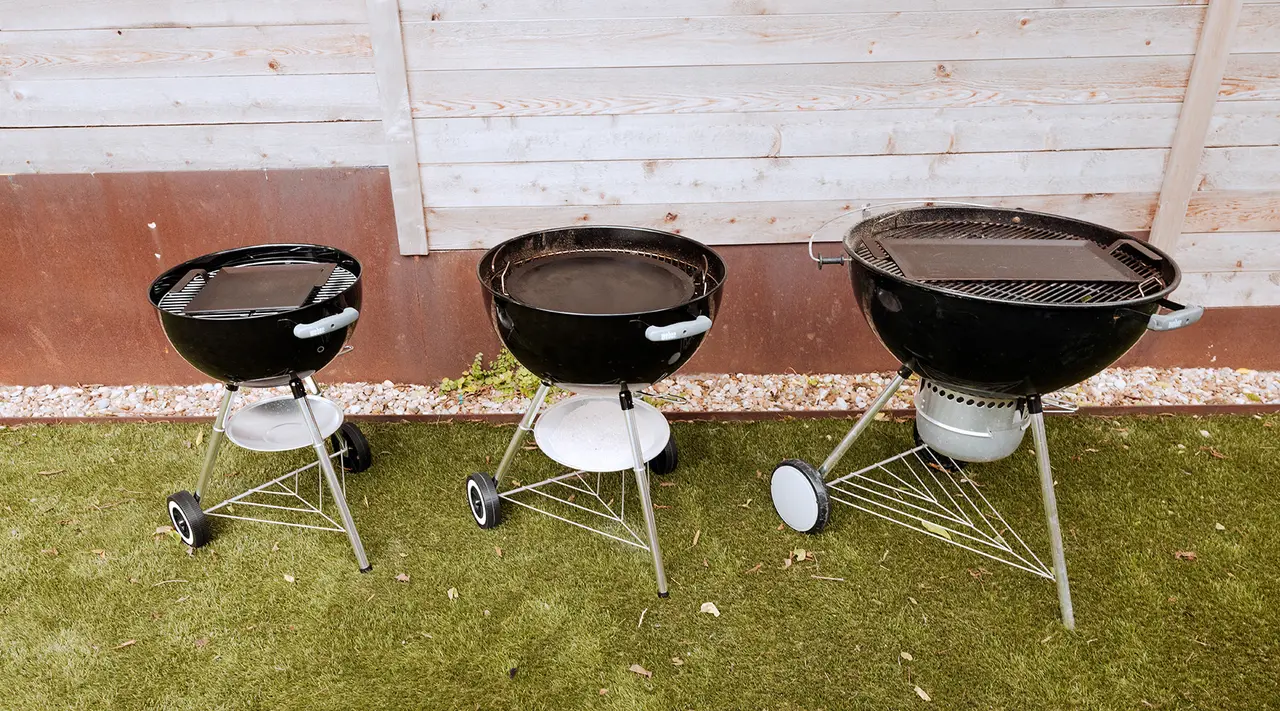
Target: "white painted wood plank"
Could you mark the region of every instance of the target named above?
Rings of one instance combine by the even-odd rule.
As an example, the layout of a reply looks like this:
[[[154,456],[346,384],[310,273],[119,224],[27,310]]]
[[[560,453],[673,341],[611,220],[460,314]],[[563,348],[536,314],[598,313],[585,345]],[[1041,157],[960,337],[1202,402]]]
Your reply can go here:
[[[0,76],[25,80],[130,77],[169,77],[294,74],[366,73],[373,71],[370,47],[365,24],[337,25],[54,31],[5,31],[0,62]]]
[[[1269,272],[1280,271],[1280,232],[1219,232],[1215,233],[1187,233],[1182,235],[1172,256],[1184,271],[1195,272]]]
[[[432,249],[487,249],[502,240],[528,231],[578,224],[626,224],[675,231],[709,244],[803,242],[824,222],[869,203],[878,204],[887,200],[869,201],[804,201],[737,203],[674,203],[654,205],[610,205],[577,207],[432,208]],[[1156,202],[1155,192],[1102,194],[1018,196],[1011,197],[965,196],[962,201],[1069,215],[1133,233],[1148,229]],[[1188,226],[1198,230],[1280,230],[1280,192],[1255,193],[1203,192],[1194,196]]]
[[[1257,271],[1253,272],[1184,272],[1180,286],[1171,297],[1175,302],[1195,304],[1211,307],[1272,306],[1280,305],[1280,271],[1271,272]]]
[[[1150,238],[1153,244],[1166,250],[1173,251],[1181,231],[1190,195],[1196,188],[1197,172],[1214,108],[1218,99],[1237,26],[1242,10],[1242,0],[1212,0],[1207,11],[1203,31],[1200,38],[1161,190],[1156,214]]]
[[[376,71],[389,166],[389,175],[400,253],[404,255],[423,255],[429,252],[422,189],[409,99],[398,0],[367,0],[370,33],[375,53]]]
[[[433,207],[469,207],[547,205],[650,204],[669,202],[746,202],[755,201],[869,199],[919,195],[943,198],[983,193],[996,196],[1099,192],[1149,192],[1158,189],[1166,151],[1158,149],[1019,153],[656,161],[612,161],[543,163],[423,165],[423,182]]]
[[[18,81],[0,82],[0,127],[183,124],[253,122],[295,122],[380,119],[375,78],[370,74],[249,77],[160,78],[89,80]]]
[[[235,26],[361,23],[365,21],[365,9],[362,0],[307,0],[303,2],[276,2],[256,0],[0,0],[0,30],[117,29],[151,27]]]
[[[410,72],[410,94],[416,118],[674,113],[707,113],[846,110],[860,108],[942,108],[946,107],[1158,103],[1181,102],[1190,68],[1191,57],[1154,57],[885,63],[869,65],[841,64],[589,69]],[[1280,100],[1280,53],[1233,56],[1222,91],[1224,99]]]
[[[794,64],[1042,58],[1193,55],[1205,11],[1198,7],[1164,7],[916,13],[870,13],[692,18],[563,20],[555,19],[502,22],[419,22],[404,24],[408,66],[412,69],[431,70]],[[1256,5],[1243,14],[1235,51],[1242,53],[1280,51],[1280,6]]]
[[[317,168],[382,165],[386,163],[382,131],[379,122],[327,122],[295,124],[243,124],[8,129],[0,130],[0,173],[60,173]]]
[[[606,3],[594,0],[443,0],[405,0],[401,9],[405,20],[428,21],[432,19],[447,21],[483,20],[490,21],[596,18],[628,18],[775,15],[830,13],[834,4],[829,0],[684,0],[676,6],[664,0],[612,0]],[[862,12],[935,12],[961,10],[1032,9],[1062,7],[1063,0],[862,0],[853,7]],[[1206,0],[1070,0],[1070,7],[1147,6],[1203,5]]]
[[[1198,171],[1192,175],[1192,185],[1201,190],[1274,190],[1280,187],[1280,146],[1267,146],[1205,149],[1199,162]]]
[[[1177,103],[1100,106],[986,107],[951,109],[890,109],[875,111],[785,112],[730,114],[650,114],[603,116],[419,119],[415,123],[419,154],[439,163],[530,161],[718,158],[994,152],[1170,147],[1178,117]],[[1213,117],[1208,146],[1271,145],[1280,131],[1280,102],[1237,102],[1227,105]]]

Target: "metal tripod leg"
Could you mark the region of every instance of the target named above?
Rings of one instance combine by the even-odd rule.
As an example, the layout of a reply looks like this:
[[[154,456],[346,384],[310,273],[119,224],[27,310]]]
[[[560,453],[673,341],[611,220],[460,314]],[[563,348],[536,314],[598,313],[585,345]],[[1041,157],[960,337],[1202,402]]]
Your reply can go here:
[[[1063,625],[1071,631],[1075,628],[1074,616],[1067,574],[1064,551],[1048,449],[1041,401],[1037,395],[1029,399],[1028,405],[1031,416],[1031,424],[1041,486],[1043,503],[1047,519],[1050,541],[1053,567]]]
[[[629,390],[624,385],[619,397],[624,414],[633,456],[633,465],[637,488],[639,493],[646,526],[649,547],[654,561],[659,596],[664,598],[669,595],[661,551],[658,539],[655,513],[651,500],[647,464],[643,456],[638,429],[635,418],[633,398]]]
[[[519,424],[493,476],[496,485],[508,470],[525,437],[531,429],[539,411],[546,397],[550,387],[547,383],[542,383],[532,399],[530,407]]]
[[[209,479],[215,466],[224,435],[227,415],[239,386],[226,383],[223,396],[220,402],[207,448],[204,462],[195,487],[194,496],[197,502],[201,500]]]
[[[866,412],[858,420],[835,449],[831,453],[818,469],[819,475],[825,478],[835,467],[853,444],[900,388],[907,378],[911,376],[912,371],[904,365],[892,381],[870,406]]]
[[[310,432],[314,449],[318,458],[318,462],[332,495],[360,568],[361,572],[369,572],[372,568],[368,560],[346,500],[345,495],[328,453],[325,439],[321,433],[310,405],[306,398],[306,390],[301,381],[295,379],[290,385],[294,397],[300,407],[303,418]]]

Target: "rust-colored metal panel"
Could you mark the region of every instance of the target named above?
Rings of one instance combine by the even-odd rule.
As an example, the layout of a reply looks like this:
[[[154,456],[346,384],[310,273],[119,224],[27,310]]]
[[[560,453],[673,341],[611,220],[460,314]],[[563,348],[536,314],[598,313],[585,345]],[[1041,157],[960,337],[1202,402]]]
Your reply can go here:
[[[172,352],[146,299],[146,287],[165,267],[222,248],[271,241],[323,242],[353,252],[365,267],[364,313],[352,342],[356,349],[321,374],[328,381],[432,382],[459,374],[477,353],[494,354],[499,346],[484,310],[474,269],[481,251],[435,252],[427,257],[400,257],[385,168],[319,170],[6,176],[0,183],[0,243],[7,252],[0,264],[0,342],[0,384],[144,383],[169,384],[200,382],[203,377]],[[801,244],[720,247],[730,272],[722,314],[688,372],[864,372],[896,367],[860,316],[844,268],[816,269]],[[1270,340],[1280,322],[1280,308],[1212,309],[1197,326],[1168,334],[1150,334],[1122,361],[1128,365],[1229,366],[1280,369],[1280,352]]]

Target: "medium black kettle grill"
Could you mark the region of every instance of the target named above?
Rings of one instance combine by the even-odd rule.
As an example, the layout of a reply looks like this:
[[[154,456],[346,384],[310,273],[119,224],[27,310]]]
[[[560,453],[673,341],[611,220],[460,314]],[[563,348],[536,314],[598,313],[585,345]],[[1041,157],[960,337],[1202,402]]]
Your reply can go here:
[[[314,245],[281,244],[239,248],[202,256],[169,269],[152,283],[148,294],[171,344],[191,365],[225,385],[194,492],[181,491],[168,498],[168,510],[175,529],[184,542],[196,548],[208,542],[212,533],[208,516],[250,520],[347,533],[361,570],[371,569],[345,498],[345,472],[363,471],[372,464],[369,444],[354,424],[343,422],[343,408],[320,396],[312,376],[345,350],[361,306],[361,265],[351,255],[333,248]],[[225,435],[239,446],[256,451],[282,451],[312,446],[318,460],[204,509],[201,503]],[[292,394],[247,405],[228,417],[235,395],[241,387],[262,388],[288,385]],[[327,486],[340,523],[325,512],[323,489]],[[236,513],[237,507],[280,516],[274,520]],[[300,475],[314,467],[318,471],[313,486]],[[341,481],[331,462],[337,458],[344,476]],[[318,516],[323,525],[300,522]],[[332,438],[334,452],[327,451],[326,438]]]
[[[826,525],[833,500],[1057,582],[1063,624],[1072,629],[1074,621],[1043,419],[1047,393],[1080,382],[1107,367],[1134,345],[1147,330],[1166,331],[1196,322],[1204,309],[1178,305],[1166,299],[1179,285],[1180,273],[1174,261],[1158,249],[1113,230],[1066,217],[972,205],[934,203],[878,215],[852,214],[826,224],[813,238],[842,241],[846,255],[836,258],[813,257],[820,264],[849,264],[853,288],[864,316],[887,349],[904,365],[823,463],[817,469],[800,460],[785,460],[773,472],[770,489],[777,514],[793,529],[814,534]],[[1052,553],[1052,568],[1043,564],[971,481],[958,474],[969,462],[993,462],[1015,452],[1028,426],[1032,430]],[[916,447],[850,474],[828,479],[845,453],[912,374],[922,378],[916,396]]]
[[[483,255],[477,271],[495,330],[517,360],[543,381],[492,476],[475,472],[466,481],[467,502],[478,525],[488,529],[500,523],[502,501],[526,507],[652,553],[660,596],[667,596],[667,586],[649,488],[648,470],[665,475],[677,465],[676,444],[660,411],[632,395],[673,373],[693,356],[717,314],[726,268],[714,251],[692,240],[656,230],[624,227],[579,227],[533,232],[500,244]],[[531,484],[497,490],[531,429],[542,452],[573,471]],[[647,535],[642,537],[626,520],[626,469],[633,470]],[[576,394],[539,413],[553,384]],[[586,512],[600,528],[568,518]],[[618,489],[603,474],[622,471]]]

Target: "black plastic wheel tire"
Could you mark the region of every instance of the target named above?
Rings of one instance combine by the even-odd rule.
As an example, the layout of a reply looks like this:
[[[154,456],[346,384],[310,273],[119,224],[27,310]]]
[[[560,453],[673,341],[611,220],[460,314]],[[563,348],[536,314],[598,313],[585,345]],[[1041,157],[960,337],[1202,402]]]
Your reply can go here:
[[[497,486],[492,477],[485,473],[472,473],[466,481],[466,492],[468,504],[474,519],[479,527],[483,529],[490,529],[495,527],[500,523],[501,517],[500,499],[498,495]]]
[[[771,495],[775,510],[784,523],[793,529],[806,534],[817,534],[827,525],[830,514],[830,501],[827,490],[817,469],[802,460],[792,459],[781,462],[775,469],[771,478]]]
[[[168,497],[167,502],[167,509],[174,528],[183,542],[194,548],[202,547],[211,539],[212,533],[209,520],[205,515],[194,495],[187,491],[180,491]]]
[[[656,475],[664,475],[669,474],[675,471],[678,465],[678,450],[674,436],[670,436],[662,452],[649,461],[648,465],[650,472]]]
[[[946,471],[953,473],[957,473],[963,471],[968,464],[968,462],[951,458],[927,446],[924,453],[926,464],[935,462]],[[913,421],[913,439],[917,447],[925,444],[919,433],[918,427]],[[931,456],[934,462],[929,461]]]
[[[364,472],[372,465],[372,452],[368,441],[355,424],[348,422],[342,424],[332,437],[332,445],[337,450],[345,448],[347,451],[342,458],[343,469],[352,473]]]

